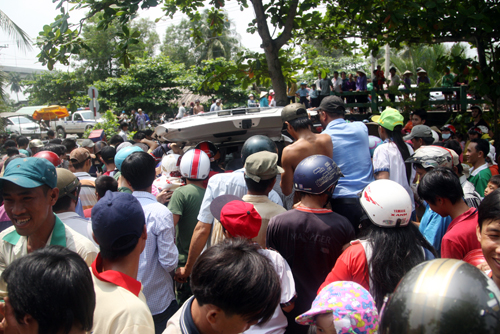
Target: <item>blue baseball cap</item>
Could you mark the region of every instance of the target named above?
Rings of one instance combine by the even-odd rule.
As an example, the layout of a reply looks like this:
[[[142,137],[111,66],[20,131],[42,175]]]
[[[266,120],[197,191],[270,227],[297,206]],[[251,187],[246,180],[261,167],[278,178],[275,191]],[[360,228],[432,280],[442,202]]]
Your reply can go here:
[[[43,185],[47,185],[52,189],[57,187],[57,174],[54,165],[46,159],[34,157],[27,158],[18,158],[11,161],[6,168],[3,177],[0,178],[0,187],[3,187],[3,181],[8,181],[24,188],[35,188]]]
[[[104,197],[99,200],[93,208],[91,213],[92,223],[92,227],[95,238],[101,249],[116,251],[122,250],[132,246],[138,242],[134,237],[129,243],[117,247],[113,246],[115,242],[122,237],[132,235],[141,238],[145,224],[145,215],[141,205],[135,197],[128,193],[107,191]]]

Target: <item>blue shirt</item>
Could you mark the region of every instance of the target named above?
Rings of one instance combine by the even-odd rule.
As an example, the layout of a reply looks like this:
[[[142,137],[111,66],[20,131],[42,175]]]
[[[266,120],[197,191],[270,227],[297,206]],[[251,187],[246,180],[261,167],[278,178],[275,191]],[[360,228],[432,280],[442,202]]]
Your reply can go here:
[[[447,230],[448,227],[452,220],[450,216],[444,217],[435,212],[430,208],[429,204],[425,202],[426,208],[423,216],[422,216],[419,229],[426,239],[435,249],[439,254],[440,252],[442,239]]]
[[[310,98],[318,98],[319,94],[319,91],[314,89],[311,89],[309,92]]]
[[[344,119],[340,118],[330,122],[326,128],[322,133],[330,135],[333,143],[333,159],[345,176],[340,178],[338,183],[333,193],[333,198],[356,198],[359,192],[363,190],[370,182],[374,181],[373,171],[369,147],[368,130],[365,124],[361,122],[357,122],[347,123]]]
[[[262,97],[260,100],[260,107],[269,107],[269,103],[267,97]]]
[[[302,88],[298,90],[297,90],[296,94],[299,94],[300,97],[305,97],[309,94],[309,90],[306,88]]]

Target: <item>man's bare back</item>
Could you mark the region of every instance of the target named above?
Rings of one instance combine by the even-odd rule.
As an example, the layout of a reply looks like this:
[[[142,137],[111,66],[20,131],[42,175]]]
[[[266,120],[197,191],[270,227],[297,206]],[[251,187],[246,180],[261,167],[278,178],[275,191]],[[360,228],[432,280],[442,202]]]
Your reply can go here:
[[[315,134],[308,130],[300,133],[300,135],[296,142],[285,147],[282,154],[282,166],[285,171],[281,176],[281,188],[284,195],[287,196],[291,194],[293,190],[293,177],[295,169],[302,160],[309,156],[320,154],[332,158],[333,152],[333,145],[330,136],[326,134]]]
[[[193,108],[193,114],[195,114],[195,115],[201,112],[204,112],[204,109],[202,105],[200,104],[196,105]]]

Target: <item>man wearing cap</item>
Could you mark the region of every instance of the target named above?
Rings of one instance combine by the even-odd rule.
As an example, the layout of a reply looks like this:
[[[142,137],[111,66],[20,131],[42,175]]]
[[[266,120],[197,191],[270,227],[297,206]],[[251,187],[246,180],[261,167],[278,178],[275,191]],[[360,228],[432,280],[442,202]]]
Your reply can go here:
[[[91,159],[96,157],[91,155],[87,149],[83,148],[77,148],[71,152],[69,158],[72,165],[75,170],[74,175],[78,178],[82,185],[80,197],[82,204],[84,210],[91,208],[97,203],[97,199],[95,193],[95,178],[90,175],[89,171],[92,165]]]
[[[281,162],[284,172],[281,176],[281,188],[284,195],[287,196],[293,192],[293,176],[295,168],[303,159],[311,155],[320,154],[332,158],[333,150],[332,140],[328,134],[316,134],[311,131],[312,123],[306,110],[302,104],[298,103],[294,103],[289,105],[282,109],[281,118],[286,126],[287,132],[291,135],[295,142],[287,146],[283,149]]]
[[[248,192],[244,176],[244,168],[235,170],[231,173],[222,173],[212,176],[209,180],[208,184],[198,216],[198,222],[193,233],[190,246],[188,258],[184,267],[181,267],[176,270],[175,280],[184,284],[191,273],[194,264],[196,260],[201,253],[209,238],[214,220],[210,210],[210,203],[217,197],[221,195],[228,194],[234,195],[241,198]],[[277,148],[274,142],[266,136],[256,135],[247,139],[242,148],[242,160],[244,165],[247,158],[252,154],[261,151],[269,151],[275,153],[277,152]],[[282,201],[276,191],[272,190],[269,194],[269,199],[275,203],[282,205]]]
[[[129,194],[108,191],[92,210],[92,227],[95,241],[99,244],[100,252],[91,267],[92,276],[96,298],[96,307],[94,313],[94,323],[91,333],[107,334],[116,333],[138,333],[155,334],[153,319],[142,290],[142,283],[136,279],[139,268],[139,260],[144,249],[148,238],[144,213],[138,200]]]
[[[13,261],[23,256],[47,245],[59,245],[67,248],[77,253],[90,265],[97,255],[97,249],[89,240],[64,224],[53,212],[52,207],[58,201],[59,190],[57,186],[57,176],[55,168],[48,160],[39,158],[19,158],[11,161],[8,165],[3,176],[0,180],[0,186],[4,201],[4,206],[7,214],[14,225],[0,233],[0,274]],[[5,283],[0,281],[0,296],[5,298]]]
[[[220,221],[223,228],[225,237],[229,239],[237,237],[248,240],[255,240],[262,230],[261,221],[261,217],[255,207],[250,203],[246,203],[237,197],[230,195],[223,195],[215,199],[211,204],[210,209],[213,215]],[[268,258],[271,264],[274,268],[280,280],[281,292],[280,304],[276,308],[272,318],[268,323],[254,325],[244,332],[247,334],[268,333],[284,334],[288,323],[283,311],[290,312],[294,307],[294,302],[296,295],[295,284],[291,270],[285,259],[277,252],[273,250],[265,249],[265,245],[259,248],[258,252]]]
[[[29,149],[31,152],[31,156],[33,156],[35,154],[44,146],[41,140],[39,139],[34,139],[30,141],[29,145]]]
[[[246,159],[245,166],[245,180],[248,190],[247,194],[242,199],[246,202],[252,204],[262,218],[262,224],[258,236],[251,238],[256,241],[261,247],[266,248],[266,237],[267,227],[270,219],[275,216],[286,211],[286,209],[270,200],[268,196],[276,181],[276,176],[283,173],[283,169],[277,165],[278,155],[267,151],[261,151],[251,155]]]
[[[132,191],[132,195],[138,200],[144,211],[148,238],[144,251],[141,255],[139,269],[137,277],[144,287],[143,291],[154,320],[156,334],[162,333],[168,320],[179,308],[175,297],[173,281],[171,274],[176,269],[178,262],[178,252],[175,242],[175,228],[172,213],[168,208],[157,201],[155,196],[151,194],[152,186],[156,173],[155,169],[156,163],[153,157],[145,152],[135,152],[127,156],[121,166],[122,177]]]
[[[336,163],[344,175],[339,181],[332,195],[333,200],[331,202],[333,211],[338,213],[349,219],[355,230],[358,231],[359,222],[363,212],[358,199],[358,193],[362,191],[370,182],[374,181],[373,171],[369,147],[368,130],[365,124],[361,122],[346,123],[345,118],[345,110],[344,103],[340,97],[332,96],[325,98],[317,109],[320,120],[324,130],[322,133],[330,135],[333,146],[333,153],[332,158]]]
[[[88,151],[91,156],[92,159],[95,159],[96,158],[95,153],[95,143],[90,139],[84,139],[81,144],[80,147],[84,148]],[[91,162],[90,168],[88,172],[90,175],[95,177],[96,175],[97,169],[92,162],[92,160],[89,161]]]
[[[259,105],[259,104],[256,100],[254,96],[254,94],[249,94],[249,98],[247,102],[247,106],[251,108],[254,107],[258,107]]]
[[[296,92],[296,94],[299,98],[299,103],[304,105],[307,108],[305,109],[309,108],[309,102],[307,98],[309,95],[309,90],[307,87],[307,83],[303,82],[300,85],[300,90],[299,88]]]
[[[93,242],[92,231],[90,222],[76,213],[76,208],[78,201],[81,186],[80,182],[76,176],[68,170],[63,168],[56,168],[57,178],[57,187],[59,191],[58,199],[56,203],[53,207],[53,211],[58,215],[62,222],[80,234],[86,237]]]
[[[432,130],[428,126],[424,125],[415,125],[412,129],[410,134],[404,137],[404,141],[411,140],[414,151],[415,150],[419,149],[421,146],[432,145],[434,141],[432,134]]]

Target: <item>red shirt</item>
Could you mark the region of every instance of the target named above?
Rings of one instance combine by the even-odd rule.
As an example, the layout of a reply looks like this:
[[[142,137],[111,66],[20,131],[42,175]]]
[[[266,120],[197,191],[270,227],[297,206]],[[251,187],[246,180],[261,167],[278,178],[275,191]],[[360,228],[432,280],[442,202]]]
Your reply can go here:
[[[482,248],[477,238],[476,232],[476,228],[478,225],[478,214],[476,208],[471,208],[463,213],[463,214],[452,220],[442,240],[441,251],[441,258],[452,258],[462,260],[470,251]]]
[[[318,294],[325,286],[333,282],[340,281],[352,281],[359,284],[369,291],[370,290],[369,283],[369,273],[367,261],[363,246],[357,241],[353,241],[351,246],[346,249],[337,260],[334,267],[318,290]]]

